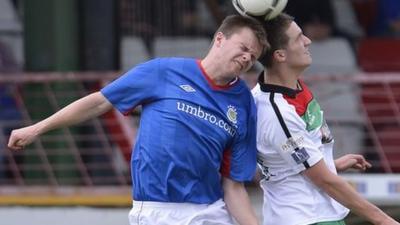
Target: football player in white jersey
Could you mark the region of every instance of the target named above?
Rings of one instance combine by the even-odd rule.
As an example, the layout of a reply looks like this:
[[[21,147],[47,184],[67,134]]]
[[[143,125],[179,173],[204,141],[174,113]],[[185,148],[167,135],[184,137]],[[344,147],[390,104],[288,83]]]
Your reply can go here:
[[[360,196],[349,183],[337,175],[337,171],[342,171],[352,168],[364,170],[371,166],[361,155],[349,154],[335,160],[332,153],[334,140],[324,119],[323,112],[315,98],[306,85],[299,77],[312,61],[309,49],[311,40],[303,34],[302,30],[294,21],[292,17],[286,14],[282,14],[272,20],[264,22],[265,27],[271,47],[259,61],[263,64],[265,69],[260,75],[258,83],[252,91],[258,110],[257,135],[258,160],[263,177],[260,183],[264,193],[264,203],[263,207],[264,225],[315,225],[343,225],[349,209],[374,224],[385,225],[400,225],[377,207]]]

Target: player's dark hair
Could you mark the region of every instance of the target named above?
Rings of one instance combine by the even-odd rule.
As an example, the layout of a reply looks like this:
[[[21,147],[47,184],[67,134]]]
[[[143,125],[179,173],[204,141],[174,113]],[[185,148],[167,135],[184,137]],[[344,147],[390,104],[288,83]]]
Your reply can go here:
[[[270,48],[266,50],[265,54],[257,60],[266,67],[269,68],[272,66],[273,58],[273,54],[276,50],[283,49],[287,46],[289,39],[286,33],[290,25],[294,21],[294,17],[291,16],[285,13],[281,13],[276,17],[270,20],[264,22],[264,27],[267,34],[268,34],[267,39],[270,45]]]
[[[214,37],[219,32],[223,33],[226,38],[228,39],[235,33],[241,32],[239,31],[244,28],[248,28],[252,30],[259,42],[263,49],[262,50],[262,55],[268,48],[269,50],[269,44],[267,40],[267,36],[264,28],[261,22],[253,18],[239,15],[230,15],[225,18],[218,29],[215,33]]]

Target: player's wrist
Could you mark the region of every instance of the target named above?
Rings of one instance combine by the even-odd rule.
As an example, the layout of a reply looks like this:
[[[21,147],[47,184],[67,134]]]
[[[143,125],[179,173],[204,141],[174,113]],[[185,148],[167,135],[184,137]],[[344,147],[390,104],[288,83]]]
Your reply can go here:
[[[379,209],[378,208],[379,212],[379,215],[375,216],[371,216],[371,222],[376,225],[386,225],[391,224],[393,224],[391,223],[395,221],[389,216]]]

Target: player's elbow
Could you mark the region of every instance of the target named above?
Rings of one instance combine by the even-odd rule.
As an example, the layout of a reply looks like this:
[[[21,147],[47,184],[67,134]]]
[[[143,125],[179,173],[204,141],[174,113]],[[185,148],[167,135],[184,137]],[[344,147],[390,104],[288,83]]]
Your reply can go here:
[[[329,170],[325,164],[323,160],[321,160],[321,161],[305,171],[304,170],[304,175],[306,175],[315,185],[324,190],[328,190],[333,187],[340,185],[344,182],[344,180],[336,174]]]
[[[323,190],[329,193],[330,191],[331,190],[336,188],[337,187],[342,185],[345,181],[341,178],[335,174],[334,175],[333,173],[328,176],[323,176],[318,179],[314,179],[313,182],[314,184]]]

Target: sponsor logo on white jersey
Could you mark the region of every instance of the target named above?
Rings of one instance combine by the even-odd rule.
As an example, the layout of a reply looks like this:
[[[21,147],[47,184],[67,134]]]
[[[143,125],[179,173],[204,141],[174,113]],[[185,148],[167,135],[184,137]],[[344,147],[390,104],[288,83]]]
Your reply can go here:
[[[281,145],[281,149],[285,152],[289,152],[295,150],[297,148],[301,148],[304,143],[304,137],[299,135],[295,135],[295,136],[289,138]]]

